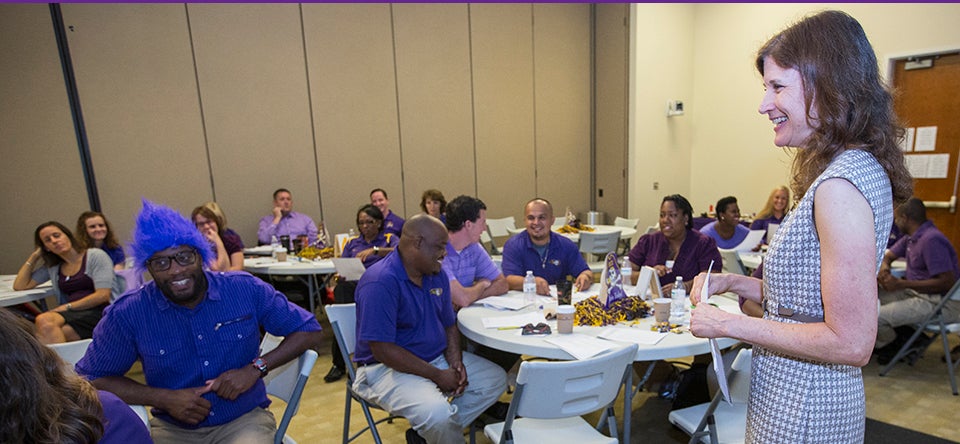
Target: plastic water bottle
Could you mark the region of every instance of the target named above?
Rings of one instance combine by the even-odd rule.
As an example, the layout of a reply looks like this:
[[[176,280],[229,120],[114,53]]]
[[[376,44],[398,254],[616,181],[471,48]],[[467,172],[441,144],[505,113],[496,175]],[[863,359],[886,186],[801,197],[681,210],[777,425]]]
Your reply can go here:
[[[631,279],[632,275],[632,269],[631,264],[628,257],[624,256],[622,259],[621,267],[620,267],[623,285],[628,286],[632,285]],[[645,295],[639,295],[642,297]]]
[[[271,254],[274,259],[276,259],[276,254],[280,246],[279,242],[276,236],[272,234],[271,239],[271,244],[270,242],[271,250]]]
[[[681,324],[685,322],[686,308],[686,295],[682,277],[677,275],[671,294],[671,310],[669,322],[672,324]]]
[[[536,295],[536,283],[535,278],[532,270],[528,270],[524,278],[523,285],[523,290],[524,302],[530,304],[535,303]]]

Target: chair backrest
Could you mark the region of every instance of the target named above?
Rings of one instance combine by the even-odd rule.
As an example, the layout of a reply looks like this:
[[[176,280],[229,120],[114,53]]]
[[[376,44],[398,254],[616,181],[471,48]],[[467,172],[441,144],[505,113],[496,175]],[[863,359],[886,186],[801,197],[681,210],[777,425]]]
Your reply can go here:
[[[558,217],[554,217],[554,220],[552,224],[552,228],[558,228],[564,226],[566,222],[566,218],[565,217],[557,216]]]
[[[607,233],[586,232],[582,231],[579,234],[579,248],[580,252],[585,253],[604,255],[617,249],[620,236],[620,231],[615,231]]]
[[[487,219],[486,221],[489,234],[492,238],[510,236],[508,229],[516,229],[515,218],[511,216],[509,217],[494,219]]]
[[[564,361],[522,361],[517,378],[517,389],[514,394],[513,402],[517,403],[516,412],[519,416],[544,419],[573,417],[596,411],[611,403],[617,397],[626,371],[632,371],[632,364],[638,348],[637,344],[632,344],[584,360]]]
[[[733,374],[728,378],[728,387],[730,391],[731,401],[735,403],[746,403],[749,398],[752,363],[752,349],[748,348],[744,348],[739,351],[732,365]]]
[[[54,350],[71,368],[84,356],[86,351],[93,339],[83,339],[81,340],[55,344],[48,344],[47,346]]]
[[[630,219],[619,217],[619,216],[615,218],[614,224],[615,226],[631,228],[636,228],[640,219]]]
[[[354,352],[356,345],[356,303],[350,303],[348,304],[331,304],[324,307],[336,340],[338,344],[348,372],[349,381],[353,381],[355,374],[355,369],[350,357]]]
[[[652,234],[658,231],[659,231],[659,223],[655,224],[647,227],[645,233],[643,234]]]
[[[282,441],[291,419],[297,413],[304,388],[318,357],[317,351],[308,349],[300,357],[272,370],[264,379],[267,393],[283,400],[287,403],[282,419],[278,423],[275,442],[277,444]],[[265,354],[277,347],[283,338],[266,333],[261,343],[261,354]]]
[[[736,274],[746,275],[748,274],[736,250],[719,249],[722,261],[722,269],[724,272]]]

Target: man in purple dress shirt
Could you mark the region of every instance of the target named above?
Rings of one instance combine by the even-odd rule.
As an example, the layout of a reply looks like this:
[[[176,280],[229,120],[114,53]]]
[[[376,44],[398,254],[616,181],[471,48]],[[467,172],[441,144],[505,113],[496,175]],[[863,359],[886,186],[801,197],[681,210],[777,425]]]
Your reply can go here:
[[[273,208],[271,214],[263,217],[259,222],[258,235],[258,240],[261,245],[270,244],[273,236],[279,238],[285,234],[292,239],[305,234],[308,238],[309,245],[313,245],[317,241],[318,229],[313,220],[305,214],[293,211],[292,193],[283,187],[273,192]],[[287,245],[283,247],[291,247]]]
[[[400,238],[405,220],[389,209],[389,200],[386,191],[380,188],[375,188],[370,194],[371,204],[380,210],[384,217],[383,229],[384,233],[391,233]]]
[[[154,280],[111,304],[94,331],[94,340],[75,369],[100,389],[113,393],[127,403],[154,406],[151,434],[156,443],[272,442],[276,431],[276,419],[266,407],[270,404],[262,378],[270,371],[301,355],[307,348],[316,348],[321,340],[320,325],[313,315],[287,301],[285,297],[267,284],[245,272],[203,272],[202,265],[213,255],[209,245],[193,224],[171,209],[145,201],[138,219],[132,247],[138,269],[149,271]],[[284,339],[273,351],[260,355],[260,328]],[[147,385],[142,384],[124,376],[136,360],[141,361]]]
[[[878,328],[876,346],[880,365],[887,364],[913,332],[912,326],[924,320],[935,308],[943,296],[953,285],[960,276],[960,266],[955,249],[946,237],[927,219],[925,207],[921,200],[914,197],[909,199],[895,210],[894,222],[904,235],[885,253],[877,279],[881,289],[879,295],[881,306],[878,318]],[[960,317],[960,301],[949,301],[944,305],[942,313],[947,323],[956,322]],[[892,262],[901,257],[906,257],[907,267],[904,279],[895,278],[890,272]],[[919,357],[932,340],[922,333],[913,345],[913,359]]]
[[[447,253],[442,265],[449,278],[453,303],[456,308],[465,307],[485,297],[505,294],[508,290],[506,279],[483,247],[479,243],[481,234],[486,230],[486,206],[481,200],[468,196],[460,195],[447,204],[445,225],[449,233],[449,240],[446,247]]]

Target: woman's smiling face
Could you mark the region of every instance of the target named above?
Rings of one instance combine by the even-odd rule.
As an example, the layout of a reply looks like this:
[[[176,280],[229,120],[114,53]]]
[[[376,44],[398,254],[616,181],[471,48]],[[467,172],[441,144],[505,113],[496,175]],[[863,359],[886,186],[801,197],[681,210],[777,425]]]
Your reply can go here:
[[[814,130],[808,122],[806,114],[804,96],[804,87],[799,70],[792,68],[782,68],[769,56],[764,59],[764,69],[763,80],[765,92],[759,108],[760,114],[766,114],[774,125],[775,137],[774,144],[781,147],[804,147]],[[816,119],[816,110],[811,105],[811,118]]]

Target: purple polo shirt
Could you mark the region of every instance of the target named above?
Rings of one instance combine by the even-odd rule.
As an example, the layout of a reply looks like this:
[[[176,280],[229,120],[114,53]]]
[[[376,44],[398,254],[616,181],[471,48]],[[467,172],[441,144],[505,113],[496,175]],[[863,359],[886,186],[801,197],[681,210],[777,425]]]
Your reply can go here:
[[[897,257],[905,257],[907,262],[906,275],[906,280],[922,280],[929,279],[941,273],[950,271],[954,272],[956,278],[960,278],[960,268],[956,251],[947,238],[928,220],[921,225],[913,235],[906,235],[900,238],[889,250]]]
[[[786,215],[785,212],[784,217],[778,218],[772,215],[766,218],[755,219],[750,226],[750,230],[762,230],[766,233],[770,224],[774,224],[781,225]],[[772,240],[767,238],[765,233],[762,243],[767,244]]]
[[[388,215],[385,216],[383,224],[383,233],[391,233],[395,234],[398,238],[400,237],[405,220],[392,211],[390,211]]]
[[[76,365],[76,372],[90,380],[111,376],[123,376],[137,360],[141,361],[147,386],[174,390],[203,386],[226,371],[246,366],[259,355],[261,327],[277,337],[301,331],[320,331],[320,325],[313,315],[287,300],[285,296],[263,281],[245,272],[204,272],[208,282],[206,297],[193,310],[170,303],[153,281],[117,300],[105,309],[103,317],[94,329],[93,340],[84,356]],[[211,403],[210,415],[196,426],[182,424],[167,413],[154,408],[154,416],[184,428],[216,426],[230,422],[257,407],[267,407],[270,403],[262,380],[258,380],[253,387],[233,401],[229,401],[211,392],[202,396]]]
[[[713,270],[722,270],[722,260],[715,241],[711,238],[695,230],[688,229],[684,240],[676,257],[672,271],[659,278],[662,285],[674,282],[677,275],[681,276],[684,281],[692,280],[696,275],[709,269],[710,262],[714,261]],[[653,233],[642,236],[629,253],[629,258],[632,263],[641,266],[648,266],[663,265],[670,256],[669,242],[662,232],[658,231]]]
[[[372,242],[367,242],[362,235],[350,239],[343,249],[341,257],[355,257],[360,252],[375,246],[380,247],[396,247],[398,240],[394,234],[381,232]],[[381,260],[383,257],[372,253],[363,260],[364,267],[368,268],[375,263]]]
[[[554,232],[550,232],[550,239],[545,257],[541,258],[527,232],[523,231],[513,236],[504,244],[502,268],[504,276],[514,275],[525,276],[527,270],[531,270],[535,276],[545,279],[549,283],[553,284],[569,275],[575,278],[581,273],[589,268],[576,243]]]
[[[740,245],[746,238],[750,231],[750,229],[738,223],[736,226],[734,235],[729,239],[723,239],[716,231],[716,221],[715,221],[708,224],[699,230],[701,234],[703,234],[713,238],[718,248],[727,249],[732,249]]]
[[[448,241],[446,248],[447,253],[442,264],[442,268],[447,274],[450,280],[457,280],[463,287],[469,287],[479,279],[495,280],[502,274],[484,248],[479,243],[472,243],[458,253]]]
[[[260,244],[269,244],[272,236],[280,237],[286,235],[292,238],[302,235],[307,235],[309,244],[314,244],[317,240],[318,229],[315,223],[309,216],[292,210],[288,215],[282,216],[280,221],[275,226],[273,223],[274,215],[270,214],[262,218],[259,223],[258,234],[258,239]]]
[[[97,389],[97,394],[101,404],[103,412],[102,420],[104,428],[104,432],[97,444],[153,444],[147,427],[131,407],[112,393]]]
[[[409,351],[422,360],[429,362],[441,355],[447,348],[446,328],[456,324],[447,275],[442,270],[437,274],[423,276],[420,287],[410,280],[403,265],[399,251],[394,251],[368,269],[360,279],[355,293],[357,322],[356,331],[357,340],[354,361],[363,364],[376,362],[369,345],[371,341],[393,343]]]

